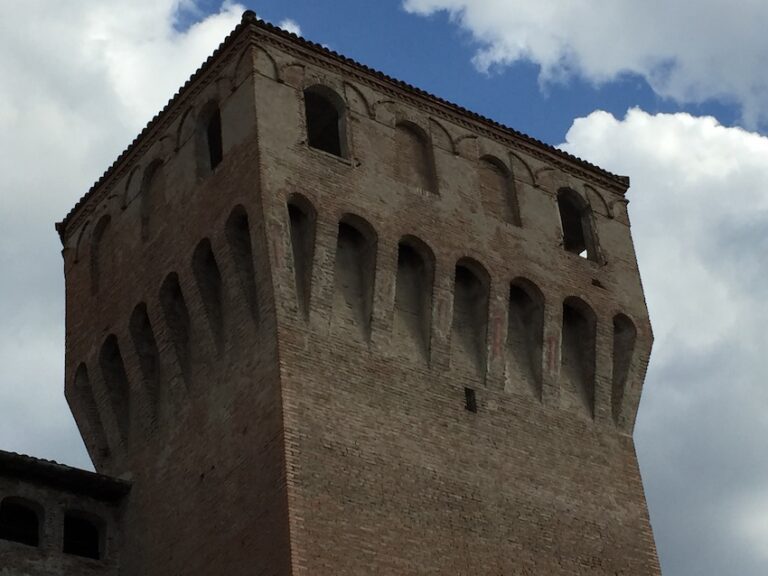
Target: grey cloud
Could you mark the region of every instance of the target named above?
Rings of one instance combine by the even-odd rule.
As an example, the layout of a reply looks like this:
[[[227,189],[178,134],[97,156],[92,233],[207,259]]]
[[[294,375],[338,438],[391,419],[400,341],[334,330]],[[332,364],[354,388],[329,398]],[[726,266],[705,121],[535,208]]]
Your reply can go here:
[[[187,0],[113,0],[107,3],[90,0],[69,0],[65,3],[29,0],[21,10],[16,3],[0,3],[0,69],[9,81],[0,86],[0,166],[3,182],[0,188],[0,414],[0,447],[85,467],[91,466],[64,398],[64,292],[60,246],[53,223],[61,219],[137,133],[236,24],[244,8],[229,1],[220,10],[180,32],[173,27],[178,10],[195,6]]]

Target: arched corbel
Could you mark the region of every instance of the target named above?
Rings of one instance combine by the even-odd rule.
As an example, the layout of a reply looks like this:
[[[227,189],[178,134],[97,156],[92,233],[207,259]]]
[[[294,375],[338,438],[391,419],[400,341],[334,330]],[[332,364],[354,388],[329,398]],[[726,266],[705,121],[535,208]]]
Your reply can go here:
[[[238,58],[229,78],[230,90],[233,91],[250,75],[255,71],[254,52],[254,47],[250,45],[245,47],[238,57]]]
[[[385,100],[380,100],[374,103],[372,107],[374,119],[379,122],[391,127],[395,126],[396,119],[395,104],[394,100],[384,99]]]
[[[458,155],[471,160],[477,160],[479,156],[479,150],[478,137],[473,134],[467,133],[455,139],[455,147]]]
[[[519,155],[513,151],[509,151],[508,154],[511,167],[513,172],[520,181],[535,187],[535,178],[534,173],[529,164]],[[523,170],[517,168],[519,167]]]
[[[263,47],[257,47],[255,51],[254,66],[255,70],[260,74],[274,80],[279,80],[278,67],[273,57]]]
[[[442,123],[434,118],[430,117],[429,122],[430,131],[433,143],[437,146],[455,155],[457,154],[456,147],[452,136]]]
[[[551,188],[551,177],[555,171],[553,167],[549,166],[543,166],[534,172],[533,176],[534,184],[535,188],[546,189]]]
[[[584,184],[585,195],[588,199],[589,203],[593,210],[606,217],[612,219],[615,218],[611,209],[602,194],[596,189],[590,185]]]
[[[344,85],[345,96],[350,110],[356,113],[361,114],[367,117],[372,117],[372,110],[368,99],[360,88],[349,82],[345,82]]]
[[[140,192],[141,184],[141,178],[139,174],[139,165],[134,165],[130,172],[125,184],[121,206],[122,210],[126,208]]]

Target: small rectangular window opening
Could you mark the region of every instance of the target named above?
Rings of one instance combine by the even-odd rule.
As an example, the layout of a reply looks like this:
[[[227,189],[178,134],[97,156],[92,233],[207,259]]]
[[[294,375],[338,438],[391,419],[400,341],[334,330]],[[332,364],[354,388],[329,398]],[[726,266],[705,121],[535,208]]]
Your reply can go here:
[[[223,153],[222,130],[220,111],[216,109],[209,120],[206,129],[206,134],[208,146],[210,169],[213,170],[220,164],[223,158]]]
[[[470,388],[465,388],[465,409],[470,412],[475,413],[477,412],[477,407],[475,390]]]

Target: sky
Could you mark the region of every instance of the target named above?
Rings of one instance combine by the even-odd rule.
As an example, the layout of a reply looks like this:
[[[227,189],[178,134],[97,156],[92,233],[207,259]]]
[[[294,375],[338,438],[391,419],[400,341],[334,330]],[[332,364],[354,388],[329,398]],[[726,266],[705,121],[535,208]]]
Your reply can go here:
[[[0,0],[0,319],[0,448],[92,468],[63,397],[64,291],[60,243],[53,228],[236,24],[245,9],[355,59],[631,179],[629,212],[647,300],[656,340],[635,430],[635,442],[664,576],[761,575],[768,574],[768,387],[765,383],[768,276],[768,62],[768,2],[712,0],[647,1],[605,0],[268,0],[234,2],[214,0],[26,0],[22,3]]]

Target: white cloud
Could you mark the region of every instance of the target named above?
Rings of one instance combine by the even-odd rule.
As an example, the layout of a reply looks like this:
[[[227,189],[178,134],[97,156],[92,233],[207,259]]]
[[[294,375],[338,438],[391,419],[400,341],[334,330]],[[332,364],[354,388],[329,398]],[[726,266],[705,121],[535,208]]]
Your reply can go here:
[[[763,574],[768,531],[763,517],[768,489],[768,462],[764,454],[764,440],[768,435],[768,399],[765,327],[768,323],[768,269],[765,265],[768,241],[768,138],[739,129],[722,127],[715,119],[684,114],[652,115],[633,108],[622,120],[600,111],[574,121],[563,148],[615,172],[631,175],[630,213],[637,252],[656,340],[635,435],[653,522],[665,574]]]
[[[472,35],[479,46],[474,62],[481,69],[527,59],[542,66],[542,81],[548,81],[576,74],[597,83],[614,79],[627,72],[644,76],[658,94],[684,102],[699,102],[714,97],[741,103],[747,122],[768,119],[768,68],[764,65],[768,54],[768,36],[764,32],[764,24],[768,19],[768,2],[730,2],[726,0],[682,0],[675,2],[640,2],[629,0],[551,0],[543,3],[534,0],[404,0],[403,5],[411,13],[426,15],[444,11]]]
[[[279,23],[279,27],[289,32],[298,35],[296,36],[301,36],[302,32],[300,27],[298,23],[291,19],[286,19]]]
[[[70,0],[63,2],[28,0],[21,10],[16,2],[0,2],[0,64],[5,80],[0,88],[0,168],[4,180],[0,196],[0,380],[0,449],[20,451],[88,467],[89,463],[63,397],[64,294],[59,243],[52,224],[63,217],[121,151],[237,24],[245,7],[226,1],[219,12],[203,18],[192,0]],[[181,32],[175,24],[185,12],[199,15],[198,22]]]

